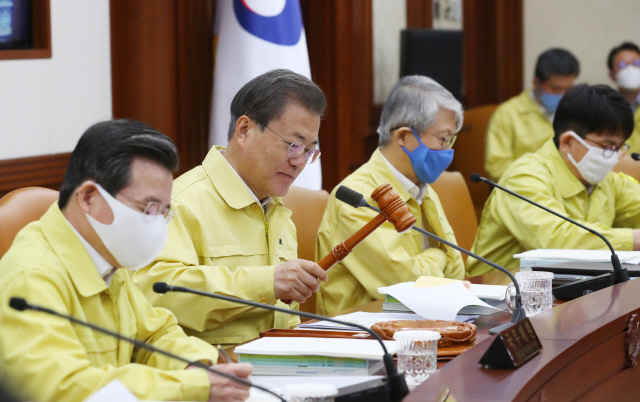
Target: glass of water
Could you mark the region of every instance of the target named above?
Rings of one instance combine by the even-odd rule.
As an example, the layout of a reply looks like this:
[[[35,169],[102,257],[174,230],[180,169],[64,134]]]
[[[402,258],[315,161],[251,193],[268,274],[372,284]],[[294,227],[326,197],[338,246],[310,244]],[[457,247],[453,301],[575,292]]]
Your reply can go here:
[[[417,386],[428,378],[431,374],[435,372],[437,363],[437,345],[438,341],[441,337],[440,333],[435,331],[411,330],[405,331],[395,331],[394,338],[397,342],[398,369],[400,373],[404,373],[406,381],[409,386]]]
[[[335,398],[338,394],[338,390],[337,387],[331,384],[323,383],[302,383],[298,384],[292,384],[282,387],[282,395],[288,402],[334,402]]]
[[[526,317],[531,317],[552,308],[553,297],[552,292],[552,282],[554,274],[550,272],[536,271],[521,271],[514,274],[520,288],[522,305],[525,310]],[[513,311],[513,306],[510,299],[515,295],[515,286],[512,282],[507,288],[506,293],[506,304],[510,311]]]

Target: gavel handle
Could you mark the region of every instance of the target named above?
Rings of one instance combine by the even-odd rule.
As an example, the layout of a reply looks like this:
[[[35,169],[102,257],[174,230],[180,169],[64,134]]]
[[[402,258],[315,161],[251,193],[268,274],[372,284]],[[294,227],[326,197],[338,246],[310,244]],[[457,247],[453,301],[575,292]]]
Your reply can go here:
[[[343,260],[357,245],[387,220],[384,214],[380,213],[355,233],[347,239],[333,248],[331,252],[322,259],[322,260],[317,263],[326,271],[338,262]]]
[[[377,228],[383,224],[387,220],[384,214],[380,213],[350,237],[333,248],[331,252],[320,261],[317,264],[326,271],[338,262],[343,260],[353,249],[358,244],[363,240]],[[286,304],[292,304],[292,299],[286,299],[281,301]]]

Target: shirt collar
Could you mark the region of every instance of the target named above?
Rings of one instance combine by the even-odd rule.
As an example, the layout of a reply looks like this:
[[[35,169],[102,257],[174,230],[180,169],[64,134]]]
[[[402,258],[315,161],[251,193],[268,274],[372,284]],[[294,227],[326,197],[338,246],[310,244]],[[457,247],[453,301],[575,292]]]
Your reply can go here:
[[[214,146],[210,151],[203,162],[202,166],[220,195],[229,206],[235,209],[240,209],[257,202],[266,210],[274,198],[268,197],[261,202],[224,157],[221,152],[225,150],[225,147],[218,146]],[[241,182],[248,191],[239,191]]]
[[[381,155],[395,177],[402,186],[411,196],[413,198],[421,205],[424,196],[427,190],[428,185],[425,183],[419,181],[417,185],[414,183],[398,170],[386,159],[381,152]]]
[[[79,239],[89,255],[99,275],[108,283],[109,283],[114,270],[114,266],[112,265],[89,244],[83,237],[75,228],[65,217],[65,220],[69,226]]]

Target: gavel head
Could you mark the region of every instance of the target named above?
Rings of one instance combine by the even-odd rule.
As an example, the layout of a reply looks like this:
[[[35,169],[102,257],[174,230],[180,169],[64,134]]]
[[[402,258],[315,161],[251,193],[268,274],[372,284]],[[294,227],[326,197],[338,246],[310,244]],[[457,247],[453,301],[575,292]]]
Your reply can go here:
[[[409,211],[407,206],[393,189],[389,182],[381,185],[371,194],[371,198],[378,204],[379,208],[389,222],[393,224],[397,232],[401,233],[411,228],[415,224],[416,219]]]

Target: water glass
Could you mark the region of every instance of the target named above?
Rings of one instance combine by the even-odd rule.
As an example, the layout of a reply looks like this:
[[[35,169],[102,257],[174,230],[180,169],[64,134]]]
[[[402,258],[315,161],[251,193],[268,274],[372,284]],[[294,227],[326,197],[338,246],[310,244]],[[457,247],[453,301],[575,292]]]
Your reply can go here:
[[[554,276],[552,272],[534,271],[521,271],[514,274],[520,288],[522,306],[527,317],[531,317],[552,308],[553,297],[552,294],[552,281]],[[511,301],[512,296],[515,295],[515,285],[512,283],[508,285],[506,292],[506,303],[509,310],[513,312],[513,307]]]
[[[338,390],[335,385],[324,383],[303,383],[299,384],[292,384],[282,387],[282,395],[288,402],[334,402],[335,398],[338,394]]]
[[[431,374],[435,372],[437,363],[437,345],[438,341],[441,337],[440,333],[435,331],[409,330],[404,331],[395,331],[394,338],[397,342],[397,346],[398,368],[399,372],[404,373],[406,381],[409,386],[414,386],[418,385],[427,379]]]

